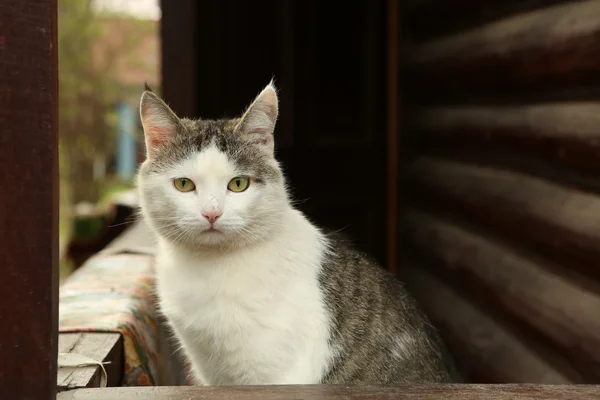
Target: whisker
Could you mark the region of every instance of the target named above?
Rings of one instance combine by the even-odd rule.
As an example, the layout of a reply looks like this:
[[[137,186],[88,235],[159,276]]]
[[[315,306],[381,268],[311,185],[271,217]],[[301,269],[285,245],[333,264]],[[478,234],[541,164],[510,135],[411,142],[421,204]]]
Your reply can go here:
[[[134,224],[134,223],[138,221],[126,221],[121,223],[109,225],[108,228],[112,228],[121,226],[126,225]]]

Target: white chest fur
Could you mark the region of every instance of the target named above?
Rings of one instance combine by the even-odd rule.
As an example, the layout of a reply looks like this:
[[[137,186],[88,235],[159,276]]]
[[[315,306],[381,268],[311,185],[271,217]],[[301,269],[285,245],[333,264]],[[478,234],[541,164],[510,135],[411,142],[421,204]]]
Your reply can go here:
[[[294,214],[293,223],[273,241],[227,254],[192,256],[176,251],[165,243],[161,243],[157,264],[157,284],[162,310],[170,322],[199,379],[209,385],[271,384],[318,384],[332,356],[328,345],[329,321],[317,281],[324,250],[324,242],[320,233],[299,214]]]

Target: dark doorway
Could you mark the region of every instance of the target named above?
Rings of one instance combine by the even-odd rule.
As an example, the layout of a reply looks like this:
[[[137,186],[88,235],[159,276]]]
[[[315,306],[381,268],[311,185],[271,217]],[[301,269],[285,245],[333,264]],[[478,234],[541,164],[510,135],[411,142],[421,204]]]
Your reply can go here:
[[[276,138],[278,158],[282,163],[299,208],[321,227],[343,231],[358,247],[386,264],[386,184],[385,21],[385,1],[359,0],[345,3],[310,0],[243,2],[231,0],[210,0],[198,2],[190,1],[163,1],[163,83],[165,99],[179,112],[204,119],[238,115],[273,76],[280,91],[281,106]]]

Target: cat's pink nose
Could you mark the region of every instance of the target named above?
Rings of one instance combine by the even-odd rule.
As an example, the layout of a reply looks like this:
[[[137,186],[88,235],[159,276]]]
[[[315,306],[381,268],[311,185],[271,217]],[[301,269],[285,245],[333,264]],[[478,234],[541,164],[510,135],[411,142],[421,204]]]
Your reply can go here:
[[[222,212],[218,210],[210,210],[212,211],[208,211],[202,212],[202,215],[208,220],[211,225],[215,223],[217,220],[222,214]]]

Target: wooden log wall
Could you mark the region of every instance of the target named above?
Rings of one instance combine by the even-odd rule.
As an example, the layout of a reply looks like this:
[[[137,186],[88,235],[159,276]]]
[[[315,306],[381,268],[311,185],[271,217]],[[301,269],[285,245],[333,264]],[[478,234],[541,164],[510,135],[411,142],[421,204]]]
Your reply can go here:
[[[467,381],[483,383],[600,383],[600,0],[576,1],[529,0],[407,0],[402,11],[401,83],[404,106],[400,152],[404,157],[401,164],[398,236],[404,259],[398,273],[421,303],[442,334]]]

